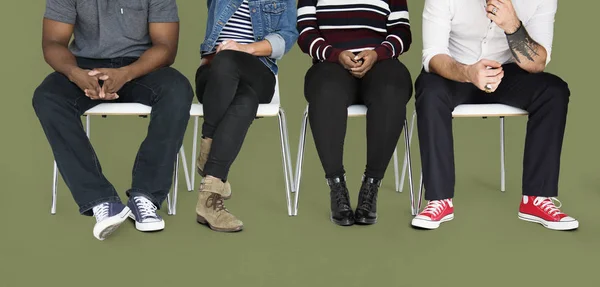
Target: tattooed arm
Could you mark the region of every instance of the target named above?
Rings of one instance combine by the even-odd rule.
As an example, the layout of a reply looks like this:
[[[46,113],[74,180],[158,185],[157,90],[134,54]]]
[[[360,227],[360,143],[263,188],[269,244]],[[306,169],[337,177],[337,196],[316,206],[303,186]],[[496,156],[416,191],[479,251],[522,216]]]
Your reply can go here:
[[[531,38],[525,27],[521,24],[515,32],[511,34],[506,34],[510,50],[517,64],[523,69],[532,73],[542,72],[545,69],[547,56],[547,52],[545,48]]]
[[[534,73],[543,71],[550,60],[552,45],[555,15],[557,10],[557,0],[544,0],[539,2],[533,15],[523,23],[519,18],[511,0],[487,0],[488,7],[487,8],[489,18],[505,31],[510,50],[516,63],[524,70]]]

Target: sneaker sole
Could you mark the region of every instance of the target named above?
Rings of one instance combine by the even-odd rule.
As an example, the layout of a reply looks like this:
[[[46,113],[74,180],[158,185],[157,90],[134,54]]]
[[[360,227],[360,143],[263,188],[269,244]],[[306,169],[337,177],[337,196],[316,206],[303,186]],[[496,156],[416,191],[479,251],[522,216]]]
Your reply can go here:
[[[444,217],[438,221],[434,221],[415,218],[412,220],[411,225],[414,227],[431,230],[439,228],[440,224],[454,219],[454,214],[449,214]]]
[[[112,217],[106,219],[100,223],[97,223],[94,227],[93,231],[93,235],[99,240],[103,241],[109,236],[128,218],[132,211],[126,206],[119,214]]]
[[[151,232],[164,230],[165,226],[165,224],[164,220],[162,220],[158,222],[142,223],[137,221],[132,211],[129,216],[129,218],[135,221],[135,226],[138,231],[147,232]]]
[[[197,222],[208,227],[212,230],[220,232],[226,232],[231,233],[238,232],[243,230],[243,225],[238,227],[228,229],[226,228],[220,228],[213,226],[203,217],[199,215],[197,215]]]
[[[550,222],[536,216],[531,215],[519,212],[518,215],[519,219],[526,221],[540,224],[549,229],[554,230],[562,231],[578,229],[580,223],[576,220],[572,221],[560,222]]]
[[[231,186],[229,185],[230,194],[227,196],[223,196],[221,197],[225,200],[227,200],[231,199],[232,195]],[[204,172],[199,168],[201,167],[196,166],[197,168],[197,172],[200,176],[205,177],[205,176]]]

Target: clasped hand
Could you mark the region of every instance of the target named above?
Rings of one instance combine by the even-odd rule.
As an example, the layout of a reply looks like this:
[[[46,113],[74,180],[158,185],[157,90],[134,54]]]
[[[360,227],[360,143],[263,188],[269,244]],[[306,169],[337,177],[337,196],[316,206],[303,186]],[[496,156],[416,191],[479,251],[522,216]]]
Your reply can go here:
[[[376,62],[378,57],[376,52],[372,50],[366,50],[361,52],[357,55],[349,51],[343,51],[339,56],[339,61],[341,65],[351,73],[354,77],[358,78],[362,78],[373,66]]]

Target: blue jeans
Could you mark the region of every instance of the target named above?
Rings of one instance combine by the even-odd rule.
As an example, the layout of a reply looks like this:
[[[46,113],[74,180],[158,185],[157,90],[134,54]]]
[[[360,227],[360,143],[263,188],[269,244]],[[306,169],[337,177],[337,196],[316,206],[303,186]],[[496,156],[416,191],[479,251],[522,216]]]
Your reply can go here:
[[[158,208],[166,198],[171,187],[175,161],[178,154],[189,119],[189,112],[193,96],[193,90],[187,78],[174,69],[169,67],[160,69],[125,84],[118,93],[120,98],[112,102],[132,102],[153,106],[147,135],[138,152],[133,168],[133,177],[131,189],[126,193],[130,196],[136,194],[147,196]],[[79,211],[85,215],[92,215],[91,209],[96,205],[103,202],[121,202],[115,188],[104,176],[99,162],[92,146],[84,131],[80,117],[87,110],[103,102],[86,97],[83,91],[62,74],[56,72],[49,75],[36,90],[33,97],[33,106],[52,149],[59,170],[79,207]],[[101,60],[77,58],[78,65],[83,69],[104,68],[119,68],[133,63],[137,58],[121,58]]]

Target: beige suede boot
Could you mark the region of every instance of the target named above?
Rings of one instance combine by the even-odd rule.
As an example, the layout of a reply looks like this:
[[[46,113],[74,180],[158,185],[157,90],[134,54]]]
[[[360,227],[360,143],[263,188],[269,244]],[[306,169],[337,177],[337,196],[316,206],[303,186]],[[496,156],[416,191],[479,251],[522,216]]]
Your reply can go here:
[[[241,231],[243,228],[243,223],[228,211],[224,205],[223,201],[223,197],[225,185],[221,180],[211,176],[204,178],[200,186],[198,200],[196,208],[197,218],[198,223],[209,226],[212,230],[224,232],[232,232]]]
[[[199,155],[197,159],[197,171],[200,176],[205,176],[204,172],[204,168],[208,158],[211,149],[212,139],[206,138],[201,138],[200,148]],[[230,199],[232,195],[230,183],[227,181],[225,184],[225,193],[222,198],[226,200]]]

